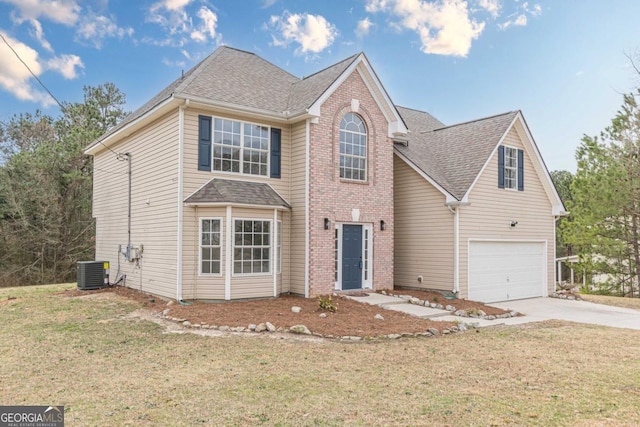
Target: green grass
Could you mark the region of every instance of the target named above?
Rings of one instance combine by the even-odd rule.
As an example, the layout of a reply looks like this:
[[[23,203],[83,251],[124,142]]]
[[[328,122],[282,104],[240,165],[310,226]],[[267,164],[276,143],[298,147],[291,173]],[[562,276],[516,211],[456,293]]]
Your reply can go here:
[[[169,334],[153,322],[137,321],[127,315],[139,307],[130,302],[113,298],[67,298],[53,294],[73,284],[0,289],[0,301],[14,295],[17,299],[0,305],[0,403],[18,405],[65,404],[67,425],[281,426],[462,425],[640,425],[640,337],[637,331],[553,322],[523,327],[487,329],[441,338],[349,343],[327,341],[312,342],[250,335],[213,337],[190,334]]]

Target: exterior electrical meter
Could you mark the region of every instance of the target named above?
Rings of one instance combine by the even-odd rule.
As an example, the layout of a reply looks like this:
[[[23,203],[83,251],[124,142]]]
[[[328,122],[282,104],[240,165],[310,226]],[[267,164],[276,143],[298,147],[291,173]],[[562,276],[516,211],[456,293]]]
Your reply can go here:
[[[109,261],[79,261],[77,264],[77,287],[81,290],[89,290],[105,288],[109,286]]]

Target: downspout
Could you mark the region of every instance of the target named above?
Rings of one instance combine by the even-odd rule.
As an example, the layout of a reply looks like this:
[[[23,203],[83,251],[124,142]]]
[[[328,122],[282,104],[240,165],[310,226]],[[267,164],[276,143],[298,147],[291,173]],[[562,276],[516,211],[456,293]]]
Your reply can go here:
[[[177,287],[176,300],[181,303],[183,291],[183,241],[183,172],[184,150],[184,111],[189,105],[189,99],[186,99],[183,105],[179,106],[178,163],[178,201],[177,212],[178,217],[177,228],[177,248],[176,279]]]
[[[132,200],[132,176],[131,153],[127,152],[124,155],[126,156],[128,163],[128,222],[127,231],[128,235],[127,248],[127,262],[131,259],[130,253],[132,244],[131,243],[131,215],[132,208],[131,210]]]
[[[558,261],[556,261],[557,251],[557,234],[556,236],[557,228],[557,223],[561,216],[554,216],[553,239],[553,246],[554,270],[553,274],[554,280],[554,292],[557,292],[558,288],[558,285],[561,281],[561,274],[559,273],[561,270],[561,266],[559,269]],[[547,291],[548,293],[548,286]]]
[[[310,267],[309,263],[310,249],[310,229],[309,231],[310,223],[310,183],[309,179],[310,175],[310,119],[307,119],[305,124],[306,128],[305,133],[306,133],[305,140],[305,261],[304,270],[305,298],[309,298],[310,292],[309,273]]]
[[[457,296],[459,296],[459,212],[460,206],[447,206],[450,211],[454,214],[454,276],[453,293]]]

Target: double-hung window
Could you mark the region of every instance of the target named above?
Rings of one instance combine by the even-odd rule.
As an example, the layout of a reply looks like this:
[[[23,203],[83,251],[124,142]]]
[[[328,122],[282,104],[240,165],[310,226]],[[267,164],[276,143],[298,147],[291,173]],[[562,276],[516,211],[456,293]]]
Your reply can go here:
[[[520,191],[524,191],[524,150],[508,146],[501,146],[498,147],[498,188],[510,189]]]
[[[217,218],[205,218],[201,219],[200,230],[200,274],[221,274],[221,219]]]
[[[213,125],[213,171],[232,172],[266,176],[268,168],[269,148],[269,127],[225,119],[215,118]]]
[[[504,157],[504,184],[505,188],[510,189],[517,189],[517,149],[511,147],[505,146]]]
[[[236,219],[234,222],[234,251],[233,270],[234,274],[265,274],[270,273],[271,255],[271,221],[256,220],[248,219]]]

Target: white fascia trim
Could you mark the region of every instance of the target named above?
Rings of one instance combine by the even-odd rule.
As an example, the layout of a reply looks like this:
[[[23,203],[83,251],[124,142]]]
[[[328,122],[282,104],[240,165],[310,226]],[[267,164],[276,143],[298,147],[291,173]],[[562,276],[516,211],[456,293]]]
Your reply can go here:
[[[543,171],[548,188],[551,189],[552,193],[551,198],[556,200],[552,200],[554,215],[569,215],[565,208],[552,180],[536,143],[521,112],[519,111],[516,117],[520,120],[521,125],[525,132],[530,144],[533,148],[539,165]]]
[[[509,132],[518,118],[518,115],[516,115],[509,126],[491,152],[488,157],[486,161],[465,194],[462,199],[463,202],[468,202],[469,195],[484,172],[493,158],[498,148],[503,142]]]
[[[414,164],[405,156],[397,150],[394,149],[394,154],[396,155],[421,176],[445,196],[446,199],[445,204],[449,206],[454,206],[460,203],[455,197],[448,192],[435,181]]]
[[[93,143],[84,150],[84,155],[94,155],[103,149],[105,149],[119,142],[122,138],[127,137],[147,124],[179,105],[183,105],[184,101],[176,99],[172,96],[159,104],[150,110],[107,137],[103,140],[97,141]]]
[[[542,157],[536,144],[520,111],[519,110],[513,120],[490,154],[487,160],[463,197],[461,202],[468,202],[469,195],[493,158],[499,146],[503,144],[504,140],[510,131],[514,126],[516,122],[520,122],[525,132],[529,144],[533,149],[537,163],[543,171],[547,185],[543,185],[552,203],[552,215],[557,216],[568,215],[551,179],[550,175],[543,162]],[[552,191],[552,194],[549,194],[549,187]]]
[[[406,134],[408,131],[398,112],[372,68],[368,62],[364,54],[360,54],[349,66],[309,108],[307,111],[310,115],[317,117],[321,116],[321,107],[324,103],[351,74],[354,70],[358,71],[374,99],[389,122],[388,136],[391,137],[398,134]],[[385,99],[379,100],[375,92],[370,85],[370,79]],[[371,78],[366,77],[357,67],[362,63]],[[387,103],[387,108],[393,112],[394,117],[388,117],[383,103]]]
[[[189,99],[194,107],[209,108],[214,108],[218,110],[236,114],[241,113],[251,117],[285,123],[289,122],[284,112],[279,114],[272,111],[256,108],[226,102],[214,101],[203,97],[193,96],[184,97],[186,96],[175,95],[175,99]]]
[[[227,207],[227,206],[243,208],[261,209],[270,210],[272,209],[277,210],[290,210],[290,208],[283,206],[262,205],[254,204],[231,203],[227,202],[209,202],[211,203],[203,202],[194,202],[192,203],[184,203],[185,206],[196,207]]]
[[[369,75],[369,77],[365,75],[360,67],[356,68],[357,73],[358,72],[369,91],[388,122],[388,137],[391,138],[401,135],[405,135],[409,132],[402,119],[399,115],[395,106],[389,98],[381,83],[377,78],[366,58],[363,58],[362,62],[363,66]],[[385,98],[381,101],[377,95],[377,91]],[[387,108],[392,111],[392,116],[388,116]],[[371,87],[371,82],[372,80],[377,90]],[[385,108],[385,103],[387,107]]]
[[[310,267],[309,263],[310,245],[310,232],[309,228],[310,224],[310,173],[309,169],[310,165],[310,119],[306,119],[305,140],[305,218],[305,235],[304,276],[305,298],[309,298],[310,292],[309,285]]]

